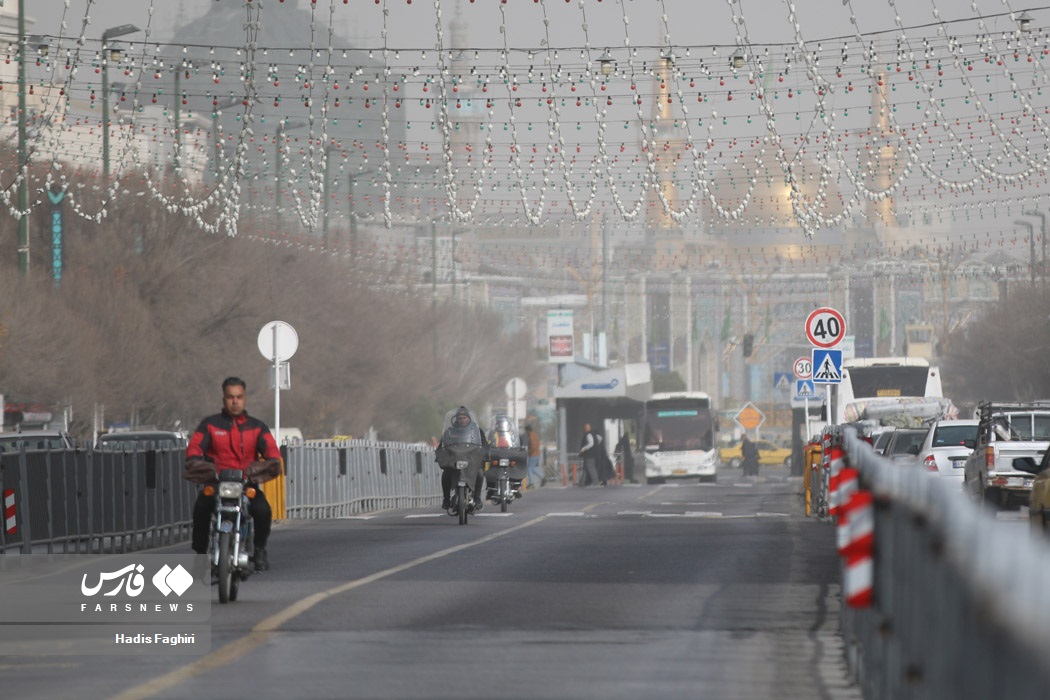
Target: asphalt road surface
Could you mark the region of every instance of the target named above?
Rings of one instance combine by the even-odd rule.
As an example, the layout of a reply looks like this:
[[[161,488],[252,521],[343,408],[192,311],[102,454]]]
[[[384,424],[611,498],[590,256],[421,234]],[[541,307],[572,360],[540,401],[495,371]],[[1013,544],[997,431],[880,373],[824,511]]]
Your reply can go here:
[[[436,508],[382,512],[350,519],[277,523],[269,545],[272,570],[243,582],[238,602],[212,606],[211,652],[204,656],[0,656],[0,695],[4,698],[243,698],[285,700],[292,698],[542,698],[645,699],[660,698],[859,700],[860,692],[847,679],[838,627],[840,572],[832,526],[804,517],[799,480],[789,480],[785,468],[766,468],[756,482],[727,467],[716,484],[623,485],[587,488],[546,487],[528,492],[504,514],[490,505],[463,527]]]

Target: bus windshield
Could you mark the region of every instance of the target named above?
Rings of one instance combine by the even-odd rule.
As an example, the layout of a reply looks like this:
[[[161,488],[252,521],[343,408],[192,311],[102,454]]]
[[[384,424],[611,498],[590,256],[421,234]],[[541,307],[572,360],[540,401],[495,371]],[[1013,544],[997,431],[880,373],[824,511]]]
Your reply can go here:
[[[655,448],[660,451],[712,450],[714,443],[714,420],[707,400],[690,400],[682,399],[651,402],[646,407],[645,447],[649,449]]]

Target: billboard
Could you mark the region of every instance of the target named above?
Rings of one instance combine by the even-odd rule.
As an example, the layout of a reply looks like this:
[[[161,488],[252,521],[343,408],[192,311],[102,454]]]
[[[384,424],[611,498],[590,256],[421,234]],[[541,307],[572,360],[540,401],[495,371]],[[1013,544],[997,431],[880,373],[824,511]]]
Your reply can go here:
[[[547,326],[549,357],[549,361],[553,363],[565,363],[572,362],[575,354],[574,345],[573,310],[559,310],[549,310],[547,316]]]

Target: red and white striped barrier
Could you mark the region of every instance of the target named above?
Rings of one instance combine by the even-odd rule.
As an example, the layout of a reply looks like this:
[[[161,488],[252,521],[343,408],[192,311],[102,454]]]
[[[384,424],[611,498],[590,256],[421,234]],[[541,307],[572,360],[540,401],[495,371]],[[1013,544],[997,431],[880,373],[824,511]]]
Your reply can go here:
[[[833,471],[829,478],[829,515],[841,517],[843,509],[851,497],[858,489],[858,471],[848,467],[842,467],[837,472]]]
[[[3,492],[4,500],[4,512],[5,530],[7,534],[16,534],[17,530],[15,516],[15,494],[14,490],[8,489]]]
[[[838,552],[846,559],[844,570],[844,594],[849,607],[862,608],[871,606],[874,568],[873,560],[874,538],[874,505],[871,491],[855,491],[843,508],[837,534]]]
[[[870,552],[860,552],[846,558],[844,570],[844,593],[847,605],[852,608],[866,608],[871,606],[872,598],[873,568],[873,560]]]

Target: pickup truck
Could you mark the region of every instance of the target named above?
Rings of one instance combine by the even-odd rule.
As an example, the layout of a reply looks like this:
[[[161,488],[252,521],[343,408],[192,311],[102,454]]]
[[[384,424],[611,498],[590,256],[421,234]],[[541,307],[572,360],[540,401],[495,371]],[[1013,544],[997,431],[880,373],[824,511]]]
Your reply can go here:
[[[971,497],[996,509],[1016,510],[1022,505],[1028,505],[1034,478],[1032,474],[1018,469],[1014,464],[1015,459],[1029,457],[1038,463],[1050,445],[1050,401],[1031,402],[984,402],[979,404],[976,412],[979,422],[975,449],[967,459],[964,468],[964,489]]]

